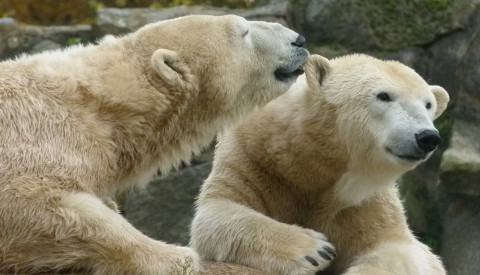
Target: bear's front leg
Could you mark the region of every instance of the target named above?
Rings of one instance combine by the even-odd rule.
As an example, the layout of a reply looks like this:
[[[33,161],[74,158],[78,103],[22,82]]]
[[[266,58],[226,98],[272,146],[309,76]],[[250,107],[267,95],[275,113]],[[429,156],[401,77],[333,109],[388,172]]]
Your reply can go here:
[[[327,268],[336,255],[333,247],[321,233],[294,225],[281,223],[254,210],[229,200],[219,199],[200,204],[192,225],[192,235],[191,244],[204,259],[241,264],[275,274],[302,275],[313,274]]]
[[[344,274],[345,275],[431,275],[445,275],[446,272],[440,260],[431,252],[427,246],[412,238],[412,240],[400,241],[386,241],[378,245],[365,254],[360,254]]]
[[[26,273],[49,272],[57,273],[63,270],[79,270],[95,274],[149,275],[174,274],[196,274],[201,268],[199,257],[193,249],[168,244],[148,238],[136,229],[114,210],[107,206],[101,199],[82,188],[80,183],[71,179],[53,176],[29,177],[24,176],[0,185],[0,266],[0,272]]]

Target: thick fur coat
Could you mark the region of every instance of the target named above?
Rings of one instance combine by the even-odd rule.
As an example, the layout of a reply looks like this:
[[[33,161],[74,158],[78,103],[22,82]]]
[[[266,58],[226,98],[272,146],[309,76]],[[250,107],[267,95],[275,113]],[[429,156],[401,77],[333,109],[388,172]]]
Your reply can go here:
[[[302,48],[304,39],[294,32],[277,24],[247,21],[237,16],[191,16],[151,24],[121,38],[106,37],[96,45],[79,46],[62,51],[47,52],[0,62],[0,272],[42,272],[75,269],[101,274],[171,274],[175,268],[197,270],[201,268],[198,256],[192,249],[171,245],[151,239],[139,232],[117,213],[116,204],[109,198],[119,191],[146,184],[158,170],[164,173],[184,162],[211,142],[217,132],[233,123],[249,111],[286,91],[302,71],[301,66],[309,54]]]
[[[300,78],[290,91],[271,102],[232,130],[222,135],[217,146],[213,170],[202,188],[192,228],[191,244],[204,259],[243,264],[276,274],[356,274],[437,275],[445,273],[442,263],[427,247],[416,239],[408,227],[395,182],[404,173],[428,158],[438,145],[440,137],[432,122],[446,109],[449,98],[447,92],[441,87],[429,85],[411,69],[397,62],[383,61],[364,55],[352,55],[330,60],[312,55],[306,65],[306,78]]]

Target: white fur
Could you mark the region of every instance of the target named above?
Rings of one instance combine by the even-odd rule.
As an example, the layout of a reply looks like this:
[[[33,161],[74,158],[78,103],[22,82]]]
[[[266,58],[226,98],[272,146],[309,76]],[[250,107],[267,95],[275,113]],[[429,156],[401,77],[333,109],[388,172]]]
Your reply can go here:
[[[252,115],[247,120],[219,136],[212,173],[202,187],[192,228],[191,244],[204,259],[244,264],[274,274],[314,274],[319,271],[335,274],[364,275],[406,274],[423,275],[443,275],[445,271],[440,260],[424,245],[417,241],[409,229],[395,182],[405,172],[412,169],[429,157],[430,153],[406,159],[405,155],[418,153],[417,133],[428,129],[434,131],[433,120],[445,110],[449,98],[445,90],[428,84],[411,69],[397,62],[382,61],[365,55],[352,55],[330,60],[312,54],[305,66],[306,78],[301,77],[289,91]],[[378,96],[383,91],[390,93],[391,99]],[[335,245],[338,255],[332,252]]]
[[[307,59],[308,51],[293,45],[299,34],[277,24],[247,21],[239,16],[209,16],[197,15],[150,24],[122,37],[105,36],[97,45],[77,46],[68,49],[23,56],[0,63],[0,187],[0,272],[55,273],[73,269],[96,274],[175,274],[179,272],[198,273],[202,268],[195,250],[150,239],[134,228],[120,214],[111,198],[116,192],[145,185],[159,170],[163,175],[187,162],[212,141],[216,134],[237,121],[255,108],[285,92],[297,77],[292,74],[282,82],[274,75],[277,68],[293,72]]]

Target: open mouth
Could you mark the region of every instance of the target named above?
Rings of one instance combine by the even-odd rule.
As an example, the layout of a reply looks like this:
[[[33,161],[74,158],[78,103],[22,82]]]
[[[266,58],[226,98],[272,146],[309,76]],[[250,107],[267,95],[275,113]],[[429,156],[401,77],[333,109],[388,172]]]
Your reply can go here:
[[[389,148],[387,146],[386,150],[391,154],[403,160],[414,162],[420,161],[424,159],[425,159],[426,155],[425,154],[413,155],[402,155],[395,153]]]
[[[289,70],[285,68],[279,68],[276,70],[275,70],[274,74],[277,80],[281,81],[286,82],[293,78],[295,78],[300,75],[304,73],[304,70],[302,66],[299,67],[293,70]]]

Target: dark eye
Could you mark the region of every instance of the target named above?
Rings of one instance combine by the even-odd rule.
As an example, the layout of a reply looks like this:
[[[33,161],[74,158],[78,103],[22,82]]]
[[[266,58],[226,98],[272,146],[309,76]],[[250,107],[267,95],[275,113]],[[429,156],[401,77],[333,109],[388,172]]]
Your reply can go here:
[[[426,104],[426,109],[431,109],[431,103],[429,102],[427,103]]]
[[[381,100],[382,101],[388,102],[392,101],[392,99],[388,93],[386,92],[379,92],[381,93],[377,94],[377,99]]]
[[[249,32],[248,28],[242,35],[242,37],[244,37],[248,35]]]

